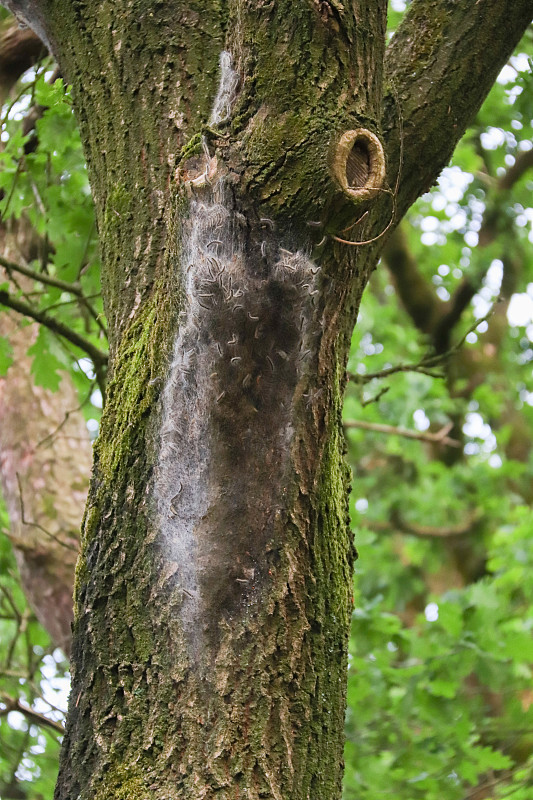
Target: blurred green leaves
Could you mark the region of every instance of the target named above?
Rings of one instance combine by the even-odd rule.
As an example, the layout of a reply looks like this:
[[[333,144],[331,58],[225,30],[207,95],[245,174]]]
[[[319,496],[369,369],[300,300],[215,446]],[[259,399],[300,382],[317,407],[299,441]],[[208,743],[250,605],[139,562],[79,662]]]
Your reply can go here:
[[[495,303],[501,291],[526,294],[533,285],[533,169],[526,169],[509,191],[501,192],[496,184],[533,145],[533,80],[528,61],[533,51],[533,37],[529,31],[453,156],[453,162],[434,189],[418,201],[403,224],[411,258],[445,311],[466,279],[471,282],[475,293],[452,333],[452,343],[489,312],[488,319],[469,335],[456,362],[444,362],[444,380],[413,372],[400,372],[387,378],[348,386],[344,417],[396,427],[397,435],[354,429],[347,430],[353,485],[350,503],[359,559],[356,565],[355,602],[349,660],[345,800],[472,800],[476,797],[529,799],[533,782],[533,423],[533,320],[516,322],[506,302]],[[365,375],[399,364],[418,363],[432,350],[431,336],[418,332],[399,294],[385,257],[364,297],[352,344],[349,371]],[[459,450],[401,436],[402,429],[429,434],[452,422],[451,436],[462,440]],[[482,228],[491,225],[492,240],[475,247]],[[464,526],[463,535],[451,535],[454,526]]]

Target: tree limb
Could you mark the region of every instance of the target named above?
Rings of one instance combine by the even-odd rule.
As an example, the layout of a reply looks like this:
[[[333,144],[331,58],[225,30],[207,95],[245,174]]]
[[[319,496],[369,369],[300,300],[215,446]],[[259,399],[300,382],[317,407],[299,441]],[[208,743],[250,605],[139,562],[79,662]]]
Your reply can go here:
[[[107,338],[107,329],[100,317],[89,301],[90,298],[86,297],[83,293],[82,287],[78,282],[70,283],[37,271],[6,259],[0,256],[0,266],[4,267],[7,273],[16,272],[43,284],[52,286],[70,294],[78,298],[80,304],[84,306],[95,321],[102,332]]]
[[[531,149],[520,153],[512,166],[508,168],[502,177],[498,180],[499,189],[505,191],[510,190],[525,173],[529,169],[533,168],[533,149]]]
[[[408,245],[408,241],[402,227],[398,226],[390,236],[383,251],[383,259],[390,273],[403,306],[419,330],[430,335],[436,352],[444,354],[449,350],[452,333],[479,287],[466,276],[448,302],[443,302],[437,296],[430,283],[421,273]],[[502,197],[510,191],[516,183],[533,165],[533,149],[520,154],[513,165],[496,181],[491,182],[491,189],[479,235],[478,249],[492,244],[500,230],[498,222],[501,217],[501,210]],[[505,270],[502,286],[502,297],[509,297],[515,289],[516,277],[513,272],[514,281],[507,281],[509,270]],[[399,368],[393,371],[404,371]]]
[[[442,304],[429,281],[422,275],[408,245],[407,235],[400,225],[392,233],[388,239],[383,252],[383,259],[392,277],[393,282],[402,304],[418,329],[424,333],[430,333],[439,314]]]
[[[83,351],[90,357],[95,367],[95,369],[105,367],[107,363],[107,354],[99,349],[88,340],[77,333],[60,321],[34,308],[28,304],[18,300],[4,290],[0,290],[0,304],[13,310],[20,314],[33,319],[46,327],[53,332],[64,338]]]
[[[472,532],[480,517],[479,511],[475,510],[470,513],[464,522],[458,524],[445,527],[422,525],[407,522],[401,516],[398,510],[392,510],[390,521],[381,521],[362,518],[361,525],[371,530],[378,532],[390,533],[397,532],[405,533],[422,538],[448,538],[461,537]]]
[[[418,440],[431,443],[437,443],[452,447],[462,447],[460,442],[447,436],[453,426],[453,422],[445,426],[440,431],[433,433],[426,433],[380,423],[375,423],[359,420],[348,420],[343,423],[346,429],[361,429],[391,435],[398,435],[402,437]]]
[[[46,49],[41,41],[34,32],[28,29],[21,29],[14,20],[0,31],[0,105],[2,105],[18,78],[42,56],[46,54]]]
[[[84,297],[81,286],[77,283],[70,283],[36,271],[15,262],[13,262],[0,256],[0,266],[4,267],[8,273],[14,271],[31,278],[36,281],[59,289],[74,295],[80,298]]]
[[[29,707],[21,703],[18,698],[13,698],[7,695],[0,695],[0,701],[5,707],[0,709],[0,717],[5,716],[12,711],[16,711],[24,715],[31,723],[50,728],[60,734],[64,734],[65,730],[62,724],[49,718]]]
[[[505,226],[512,230],[512,223],[501,212],[503,198],[510,193],[516,183],[533,165],[533,150],[521,153],[513,165],[499,178],[490,194],[483,217],[483,222],[479,233],[478,248],[487,248],[501,232],[502,226],[501,220],[503,216]],[[454,328],[460,320],[463,313],[478,290],[481,280],[473,281],[466,276],[447,303],[443,304],[443,312],[438,319],[432,334],[433,342],[437,352],[445,352],[449,347],[450,339]],[[516,271],[513,267],[512,260],[507,257],[503,256],[504,268],[504,275],[500,292],[502,298],[509,298],[516,289]]]
[[[502,68],[531,21],[533,14],[530,0],[457,0],[453,3],[443,3],[439,0],[413,0],[387,50],[385,68],[387,87],[384,106],[383,127],[388,155],[390,185],[394,184],[400,154],[398,105],[403,119],[403,167],[397,202],[398,220],[419,195],[428,190],[450,158],[457,143],[474,117]]]

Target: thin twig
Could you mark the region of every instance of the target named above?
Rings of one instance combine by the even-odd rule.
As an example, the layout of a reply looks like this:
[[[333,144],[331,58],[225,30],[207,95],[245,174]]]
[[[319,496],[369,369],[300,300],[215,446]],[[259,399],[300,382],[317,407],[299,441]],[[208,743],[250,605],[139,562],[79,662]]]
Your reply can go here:
[[[43,202],[38,188],[34,180],[30,176],[30,184],[35,200],[38,209],[42,216],[46,219],[46,210]]]
[[[19,782],[17,776],[17,772],[20,766],[25,753],[27,750],[30,740],[30,729],[29,726],[22,736],[14,757],[11,758],[11,765],[9,779],[4,782],[4,786],[16,786]],[[11,747],[11,753],[16,749]]]
[[[379,371],[372,373],[361,374],[355,373],[348,373],[348,379],[354,383],[365,384],[375,379],[382,379],[401,372],[415,372],[428,375],[428,376],[441,379],[446,378],[443,373],[432,371],[430,368],[432,361],[436,365],[443,360],[442,356],[424,359],[418,363],[405,363],[385,368]]]
[[[0,256],[0,266],[4,267],[8,272],[15,271],[43,284],[49,285],[76,296],[80,298],[84,297],[81,285],[78,283],[70,283],[36,271],[17,263],[6,259]]]
[[[91,240],[93,236],[95,229],[95,223],[94,218],[92,224],[85,243],[84,249],[77,274],[78,281],[79,280],[84,270],[88,252]]]
[[[360,402],[362,408],[366,407],[371,404],[376,403],[390,390],[390,386],[382,386],[376,394],[369,398],[365,400],[361,399]]]
[[[13,181],[2,212],[1,215],[3,219],[7,218],[7,214],[12,198],[14,194],[15,190],[22,168],[22,157],[18,161],[14,176],[13,177]]]
[[[21,617],[21,613],[15,603],[7,587],[0,585],[0,591],[6,599],[13,612],[13,614],[16,619],[18,624],[20,624]],[[13,619],[13,617],[10,618]]]
[[[36,448],[48,446],[59,433],[59,432],[67,422],[71,414],[76,413],[82,409],[89,402],[94,390],[97,381],[92,381],[90,387],[89,392],[81,403],[77,407],[66,411],[63,419],[52,432],[48,434],[41,440],[37,443]],[[73,437],[67,436],[66,439],[77,438]]]
[[[38,699],[47,705],[48,705],[51,710],[56,711],[63,715],[65,713],[63,709],[59,706],[53,703],[48,699],[45,700],[43,696],[39,692],[36,687],[34,682],[32,680],[31,687],[35,691],[34,699]],[[39,665],[40,661],[39,659],[37,663]]]
[[[0,120],[0,127],[2,127],[6,124],[13,109],[21,100],[21,99],[36,82],[37,78],[30,84],[25,84],[18,93],[11,101],[7,107],[5,112],[3,116]]]
[[[361,246],[373,243],[383,237],[388,231],[394,223],[396,216],[396,195],[387,189],[380,189],[377,187],[368,187],[377,191],[381,191],[390,194],[392,197],[393,202],[391,216],[388,223],[385,228],[382,229],[379,234],[366,240],[355,241],[347,240],[332,234],[332,239],[339,243],[351,246]]]
[[[100,297],[100,294],[96,294],[89,297],[80,298],[80,303],[85,307],[100,329],[106,338],[108,340],[108,331],[107,326],[103,323],[102,318],[102,314],[98,313],[91,304],[89,300],[96,297]]]
[[[42,526],[35,522],[27,521],[25,518],[25,512],[22,489],[21,481],[19,473],[17,471],[16,476],[19,492],[19,499],[21,511],[21,520],[23,524],[29,527],[33,527],[39,530],[58,544],[77,553],[78,548],[67,543],[54,534],[47,530]]]
[[[0,590],[7,600],[13,611],[14,616],[11,620],[16,623],[16,629],[9,645],[5,659],[5,664],[7,668],[11,668],[14,653],[16,645],[20,636],[23,631],[23,625],[26,611],[20,612],[18,609],[10,593],[6,587],[0,585]]]
[[[17,628],[9,644],[6,657],[6,667],[10,667],[12,663],[13,659],[13,655],[15,651],[15,648],[19,639],[20,633],[20,628],[17,624]]]
[[[406,372],[416,372],[426,374],[432,377],[441,378],[445,378],[444,374],[437,372],[433,372],[432,368],[444,362],[452,355],[458,351],[464,344],[468,335],[476,330],[478,326],[489,319],[494,312],[494,305],[502,299],[498,297],[488,313],[483,317],[474,322],[459,340],[459,341],[443,353],[426,356],[416,363],[402,363],[394,366],[388,367],[374,373],[359,374],[357,373],[347,373],[348,380],[361,384],[365,384],[374,379],[381,379],[397,373]]]
[[[478,510],[471,511],[464,522],[444,527],[422,525],[405,521],[396,509],[392,511],[390,521],[368,520],[362,517],[360,524],[365,527],[376,532],[390,533],[399,532],[408,534],[422,538],[448,538],[461,537],[471,533],[480,518],[480,514]]]
[[[406,438],[433,443],[438,443],[457,448],[462,447],[460,442],[447,436],[454,424],[449,423],[436,433],[427,433],[380,423],[375,423],[359,420],[348,420],[343,423],[345,429],[361,429],[391,435],[397,435]]]
[[[74,345],[86,353],[91,358],[96,370],[103,367],[107,364],[108,357],[106,353],[98,348],[85,338],[60,321],[34,308],[28,304],[20,301],[4,290],[0,290],[0,304],[36,321],[60,336],[64,337]]]
[[[48,727],[60,734],[64,734],[65,730],[62,724],[43,715],[33,709],[22,704],[18,698],[13,698],[6,695],[0,695],[0,702],[6,707],[0,710],[0,716],[4,716],[13,711],[17,711],[27,717],[31,722],[40,726]]]
[[[404,145],[403,122],[403,116],[398,94],[394,84],[392,87],[396,104],[398,116],[398,126],[400,143],[399,162],[394,190],[376,187],[366,187],[372,189],[390,194],[392,198],[392,207],[390,220],[384,229],[377,235],[367,240],[361,241],[350,241],[334,235],[331,236],[337,242],[351,246],[361,246],[373,243],[383,237],[394,224],[396,222],[397,210],[397,199],[403,164],[403,149]]]

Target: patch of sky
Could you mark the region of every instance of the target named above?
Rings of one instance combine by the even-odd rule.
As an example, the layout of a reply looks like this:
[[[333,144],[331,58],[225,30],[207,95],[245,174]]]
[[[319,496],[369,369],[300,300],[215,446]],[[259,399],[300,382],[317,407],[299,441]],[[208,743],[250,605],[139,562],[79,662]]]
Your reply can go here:
[[[416,429],[420,431],[426,431],[430,425],[430,421],[423,409],[418,409],[413,412],[413,418]]]

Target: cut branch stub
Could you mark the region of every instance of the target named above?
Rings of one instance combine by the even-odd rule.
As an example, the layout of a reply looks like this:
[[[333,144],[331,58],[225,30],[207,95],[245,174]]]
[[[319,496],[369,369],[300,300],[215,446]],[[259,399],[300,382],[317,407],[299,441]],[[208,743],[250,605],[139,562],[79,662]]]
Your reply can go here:
[[[332,163],[332,171],[343,192],[353,200],[358,201],[374,198],[381,189],[385,176],[385,159],[382,145],[378,137],[368,130],[362,128],[345,132],[340,138],[334,151]]]

